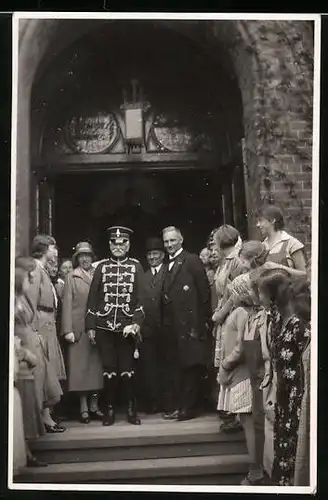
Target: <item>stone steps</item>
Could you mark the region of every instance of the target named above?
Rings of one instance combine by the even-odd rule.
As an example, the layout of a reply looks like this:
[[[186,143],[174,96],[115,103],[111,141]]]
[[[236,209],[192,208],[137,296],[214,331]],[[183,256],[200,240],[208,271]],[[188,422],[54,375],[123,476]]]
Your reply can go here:
[[[123,482],[131,484],[135,482],[148,484],[152,483],[163,484],[163,480],[168,484],[180,484],[182,477],[189,484],[198,484],[198,476],[206,484],[205,478],[215,476],[215,484],[236,484],[234,478],[238,479],[247,472],[247,462],[248,458],[246,454],[239,455],[225,455],[188,457],[108,461],[52,464],[45,468],[30,468],[20,475],[19,482],[56,483],[76,483],[119,484]],[[230,483],[224,483],[228,476]]]
[[[163,421],[160,416],[142,416],[142,426],[133,426],[125,422],[123,416],[111,427],[103,427],[100,421],[86,425],[69,422],[67,431],[61,434],[48,434],[37,441],[32,448],[35,455],[49,464],[46,468],[29,468],[16,480],[17,482],[68,483],[117,483],[186,484],[238,484],[247,471],[248,459],[243,432],[228,436],[219,430],[220,423],[216,415],[203,416],[186,422]]]

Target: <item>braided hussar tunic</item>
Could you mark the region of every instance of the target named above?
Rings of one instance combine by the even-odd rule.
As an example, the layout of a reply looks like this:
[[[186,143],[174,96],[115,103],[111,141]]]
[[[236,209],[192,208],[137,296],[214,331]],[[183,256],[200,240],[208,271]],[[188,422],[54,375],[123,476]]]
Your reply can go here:
[[[141,265],[137,259],[127,257],[122,260],[116,260],[112,258],[100,262],[95,270],[90,289],[87,306],[86,323],[86,330],[95,329],[107,330],[113,332],[122,332],[125,326],[135,323],[141,327],[144,317],[144,313],[142,305],[143,277],[144,273]]]

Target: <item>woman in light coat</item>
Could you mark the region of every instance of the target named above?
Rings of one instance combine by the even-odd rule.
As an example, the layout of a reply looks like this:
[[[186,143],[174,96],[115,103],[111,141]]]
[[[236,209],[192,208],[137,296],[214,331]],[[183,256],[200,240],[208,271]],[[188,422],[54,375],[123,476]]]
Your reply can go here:
[[[34,259],[22,258],[16,258],[15,267],[15,327],[14,331],[15,337],[15,353],[18,363],[15,367],[15,387],[18,391],[20,396],[21,408],[17,399],[18,405],[15,410],[19,413],[19,420],[22,412],[25,443],[26,465],[29,467],[37,467],[47,465],[34,457],[31,452],[29,443],[44,434],[44,428],[41,416],[41,410],[38,403],[34,376],[34,372],[40,358],[37,354],[37,344],[36,335],[31,331],[30,327],[31,313],[33,314],[26,299],[26,293],[30,285],[30,280],[28,267]],[[23,446],[19,448],[23,451]]]
[[[65,427],[57,424],[54,420],[51,415],[54,405],[58,403],[62,394],[60,385],[60,381],[66,378],[65,368],[62,354],[57,336],[55,314],[56,316],[57,299],[56,294],[47,270],[47,265],[48,261],[56,257],[58,253],[55,240],[50,235],[37,235],[32,242],[32,257],[34,258],[36,266],[33,274],[33,280],[30,284],[27,294],[27,299],[34,312],[32,322],[30,326],[39,336],[39,345],[43,351],[43,355],[35,370],[35,376],[38,402],[43,409],[42,411],[45,428],[47,432],[51,433],[66,431]],[[40,382],[45,379],[45,384]]]
[[[102,367],[97,348],[88,337],[85,328],[85,322],[86,306],[90,287],[93,275],[93,250],[88,242],[79,242],[72,260],[74,269],[66,278],[62,303],[62,329],[61,333],[68,343],[68,391],[78,392],[80,397],[80,421],[86,424],[90,422],[90,417],[101,420],[103,416],[98,407],[98,392],[103,386],[103,378]],[[88,395],[92,395],[89,407],[87,399]]]

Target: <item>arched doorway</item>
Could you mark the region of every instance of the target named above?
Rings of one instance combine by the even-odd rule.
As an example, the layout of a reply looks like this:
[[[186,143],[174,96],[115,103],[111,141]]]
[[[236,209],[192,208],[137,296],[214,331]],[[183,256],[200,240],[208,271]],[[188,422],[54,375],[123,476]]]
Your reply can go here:
[[[159,20],[152,24],[180,36],[180,41],[173,49],[172,54],[178,58],[180,43],[190,41],[212,68],[216,67],[220,75],[230,75],[229,88],[239,88],[242,96],[242,120],[245,139],[243,143],[243,163],[239,158],[233,163],[240,164],[241,176],[245,175],[248,237],[258,238],[255,225],[256,213],[261,203],[272,200],[283,208],[290,231],[310,248],[311,185],[312,179],[312,131],[313,123],[311,111],[313,92],[313,43],[314,21],[247,20],[177,21]],[[38,224],[35,207],[38,194],[31,173],[40,164],[39,148],[45,117],[49,109],[49,94],[42,103],[36,104],[34,100],[40,93],[40,83],[49,72],[52,63],[79,39],[107,26],[109,32],[117,22],[110,19],[20,19],[19,15],[14,15],[14,22],[19,31],[19,72],[14,74],[14,86],[17,90],[17,149],[16,202],[16,231],[15,240],[17,253],[29,252],[30,240]],[[57,71],[48,80],[46,86],[51,94],[56,87],[61,88],[64,74],[71,80],[71,74]],[[129,46],[128,57],[122,63],[128,68],[127,61],[134,60],[137,49],[137,39],[127,33]],[[118,50],[115,44],[103,43],[100,50],[110,55]],[[157,47],[152,38],[147,39],[152,50]],[[286,97],[286,89],[294,94],[293,101]],[[193,85],[200,80],[198,74],[192,78]],[[185,59],[180,57],[180,66],[185,68]],[[220,93],[221,88],[217,87],[215,92]],[[293,196],[289,195],[292,184]],[[301,58],[305,52],[309,57]]]
[[[199,45],[179,33],[158,23],[142,22],[113,22],[99,25],[65,49],[54,58],[32,88],[32,161],[34,190],[32,235],[38,231],[53,232],[64,255],[69,255],[75,242],[86,237],[91,239],[99,256],[106,254],[105,228],[114,223],[130,224],[134,229],[133,251],[140,259],[144,255],[145,237],[159,233],[164,226],[174,224],[179,226],[185,235],[186,246],[196,253],[203,247],[211,230],[224,222],[236,225],[245,237],[247,232],[241,140],[243,136],[243,115],[241,95],[235,76],[209,56]],[[127,103],[142,103],[142,139],[133,144],[127,141],[127,118],[123,107]]]

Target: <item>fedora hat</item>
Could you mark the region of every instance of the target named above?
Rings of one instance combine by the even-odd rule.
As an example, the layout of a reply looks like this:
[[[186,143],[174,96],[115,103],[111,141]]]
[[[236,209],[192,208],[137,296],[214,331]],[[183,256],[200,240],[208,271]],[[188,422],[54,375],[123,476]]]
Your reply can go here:
[[[91,254],[93,259],[94,257],[94,253],[91,244],[87,242],[80,242],[76,245],[75,250],[75,251],[72,257],[72,261],[73,267],[76,267],[77,263],[77,259],[78,255],[85,253],[86,254]]]
[[[155,237],[151,237],[153,238],[148,238],[146,244],[146,251],[148,252],[153,250],[157,250],[164,251],[164,246],[163,241],[161,238]]]

